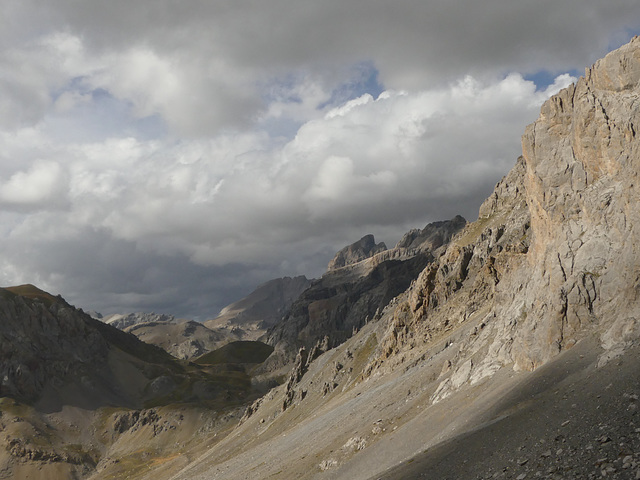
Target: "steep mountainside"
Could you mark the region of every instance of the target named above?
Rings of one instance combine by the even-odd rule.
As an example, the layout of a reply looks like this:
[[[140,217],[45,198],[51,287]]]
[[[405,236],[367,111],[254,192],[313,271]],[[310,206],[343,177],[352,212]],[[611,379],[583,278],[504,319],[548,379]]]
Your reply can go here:
[[[60,297],[54,297],[29,284],[0,290],[0,354],[2,358],[0,374],[2,378],[1,395],[18,399],[53,406],[67,403],[99,406],[113,404],[128,406],[140,405],[145,399],[144,389],[154,376],[180,374],[182,369],[173,359],[162,350],[138,341],[134,338],[91,318],[69,305]],[[149,376],[144,374],[146,364],[157,366],[157,374]]]
[[[280,322],[270,329],[266,341],[275,347],[275,352],[263,366],[264,370],[282,367],[294,359],[299,347],[310,348],[319,343],[332,347],[342,343],[365,324],[376,317],[392,298],[405,290],[425,266],[434,260],[442,251],[442,246],[467,223],[464,218],[457,216],[451,220],[428,225],[424,230],[425,234],[415,234],[414,230],[407,235],[416,237],[410,242],[406,237],[392,250],[383,249],[378,253],[354,263],[349,262],[341,268],[334,266],[321,279],[317,280],[294,302],[286,316]],[[349,252],[359,251],[364,239],[342,250]],[[373,250],[377,249],[372,237],[367,243]],[[335,258],[342,257],[339,251]]]
[[[280,321],[290,306],[311,283],[305,276],[279,278],[269,281],[259,286],[250,294],[246,297],[225,307],[216,318],[204,322],[205,326],[213,330],[223,329],[243,340],[255,340],[264,335],[269,327]]]
[[[609,356],[617,354],[624,345],[626,336],[634,337],[637,329],[638,290],[640,286],[637,227],[640,214],[637,182],[640,162],[636,130],[639,123],[640,40],[636,38],[631,43],[596,63],[578,82],[547,101],[542,108],[540,118],[526,129],[523,139],[523,157],[480,209],[480,218],[451,246],[440,260],[422,273],[397,312],[384,340],[383,358],[407,348],[416,337],[430,338],[474,316],[482,316],[483,332],[469,342],[469,350],[479,352],[460,356],[473,364],[468,376],[476,381],[503,365],[513,364],[516,369],[533,370],[594,331],[598,331]]]
[[[441,253],[443,245],[467,223],[462,217],[458,216],[451,220],[430,224],[420,233],[410,232],[411,240],[406,237],[394,248],[389,250],[376,246],[372,236],[366,237],[342,250],[334,258],[351,259],[339,269],[335,260],[330,263],[330,269],[321,279],[317,280],[294,302],[286,316],[277,324],[269,330],[266,342],[275,347],[275,352],[263,366],[265,370],[281,367],[294,359],[299,347],[304,347],[308,350],[320,343],[332,347],[342,343],[368,322],[376,317],[392,298],[405,290],[421,271]],[[351,262],[356,258],[343,253],[365,251],[370,252],[381,250],[356,262]],[[363,250],[362,244],[369,246]]]
[[[466,226],[446,247],[444,254],[433,258],[410,286],[348,341],[316,358],[301,350],[288,382],[253,404],[241,425],[218,445],[172,479],[299,478],[339,479],[486,478],[640,478],[640,440],[636,415],[640,393],[640,254],[638,175],[640,171],[640,37],[595,63],[578,82],[544,103],[539,119],[527,128],[522,140],[524,154],[480,209],[479,220]],[[323,319],[313,317],[308,324],[322,324]]]
[[[31,285],[0,289],[0,478],[30,478],[55,479],[80,478],[96,470],[117,472],[123,465],[108,460],[113,455],[120,459],[131,454],[138,462],[140,454],[147,451],[144,445],[162,433],[165,441],[172,437],[172,442],[154,447],[156,456],[177,441],[174,430],[179,426],[192,435],[207,422],[220,423],[221,412],[251,399],[254,392],[250,378],[243,368],[226,365],[211,367],[179,362],[160,348],[139,341],[136,337],[96,320],[65,302],[60,296],[53,296]],[[136,441],[128,437],[129,430],[138,432]]]

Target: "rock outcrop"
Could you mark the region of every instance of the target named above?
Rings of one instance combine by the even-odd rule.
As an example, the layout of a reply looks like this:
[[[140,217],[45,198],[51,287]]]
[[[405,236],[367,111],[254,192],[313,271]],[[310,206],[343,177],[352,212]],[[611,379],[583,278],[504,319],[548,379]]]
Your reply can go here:
[[[387,248],[384,242],[376,243],[373,235],[369,234],[363,237],[358,241],[340,250],[329,263],[327,270],[329,271],[344,267],[361,261],[371,257],[378,253],[385,251]]]
[[[308,351],[320,341],[327,342],[332,347],[342,343],[371,320],[379,318],[379,313],[394,297],[406,290],[419,273],[442,252],[445,245],[467,222],[458,215],[452,220],[430,224],[421,231],[413,231],[394,249],[381,251],[357,262],[330,269],[322,278],[313,282],[292,305],[287,315],[277,324],[270,329],[266,341],[276,349],[272,357],[265,364],[263,369],[279,367],[292,361],[300,347],[305,347]],[[376,249],[372,236],[368,236],[340,252],[360,251],[354,245],[365,244],[371,246],[370,253]],[[340,253],[335,258],[348,258]]]
[[[602,363],[620,353],[631,339],[640,335],[638,320],[640,281],[638,186],[640,167],[640,144],[636,132],[640,123],[640,38],[636,37],[631,43],[610,54],[585,71],[585,76],[544,103],[539,119],[528,127],[522,137],[523,155],[480,208],[479,221],[469,225],[447,249],[446,253],[422,272],[397,309],[383,341],[379,363],[393,364],[396,354],[473,322],[473,335],[466,339],[453,365],[451,377],[445,378],[434,398],[439,400],[469,380],[473,384],[508,364],[517,370],[534,370],[588,335],[598,335],[605,350]]]
[[[399,250],[405,249],[409,251],[428,250],[435,251],[449,242],[451,238],[461,230],[465,226],[467,222],[462,216],[459,215],[448,221],[442,221],[430,223],[423,229],[413,229],[406,233],[396,245],[394,249]]]

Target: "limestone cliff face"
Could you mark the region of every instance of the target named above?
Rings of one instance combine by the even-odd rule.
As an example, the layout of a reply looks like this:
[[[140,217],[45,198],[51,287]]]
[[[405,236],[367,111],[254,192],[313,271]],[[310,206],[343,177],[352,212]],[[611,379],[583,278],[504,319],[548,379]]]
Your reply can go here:
[[[474,382],[495,372],[500,366],[512,364],[515,369],[533,370],[587,335],[597,334],[607,352],[601,362],[619,353],[630,339],[640,336],[640,255],[638,175],[640,168],[640,147],[636,132],[640,123],[640,38],[636,38],[587,69],[584,77],[546,102],[537,121],[528,126],[522,138],[523,156],[481,207],[479,218],[452,241],[445,254],[423,271],[413,286],[401,297],[381,345],[380,356],[369,368],[393,364],[399,353],[467,327],[470,334],[462,343],[450,376],[444,376],[436,400],[466,381]]]

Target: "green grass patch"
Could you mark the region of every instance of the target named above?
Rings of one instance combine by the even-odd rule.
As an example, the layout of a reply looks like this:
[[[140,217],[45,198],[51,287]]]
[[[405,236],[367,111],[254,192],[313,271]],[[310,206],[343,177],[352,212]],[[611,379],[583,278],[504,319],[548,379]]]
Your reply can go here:
[[[369,359],[374,352],[378,344],[377,336],[373,332],[367,339],[364,345],[360,348],[358,348],[354,354],[354,361],[353,368],[354,372],[362,372],[362,371],[368,363]]]
[[[455,240],[455,243],[461,247],[464,247],[473,243],[477,240],[485,229],[489,226],[497,224],[502,218],[494,213],[486,217],[482,217],[466,226],[461,233]]]
[[[223,346],[196,359],[194,363],[202,365],[233,364],[252,364],[261,363],[265,361],[273,351],[275,347],[256,341],[236,341]]]
[[[31,284],[26,284],[22,285],[9,287],[3,289],[16,295],[24,297],[33,300],[41,300],[48,308],[53,303],[62,301],[61,297],[57,297],[50,294],[38,288]]]

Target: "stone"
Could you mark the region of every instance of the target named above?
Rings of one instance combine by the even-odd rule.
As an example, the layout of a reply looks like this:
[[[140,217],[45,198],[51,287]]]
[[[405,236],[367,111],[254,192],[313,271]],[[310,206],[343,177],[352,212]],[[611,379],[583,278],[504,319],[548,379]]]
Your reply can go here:
[[[363,237],[358,241],[340,250],[329,263],[327,269],[329,271],[333,270],[357,263],[383,251],[388,250],[384,242],[376,243],[373,235],[369,234]]]

